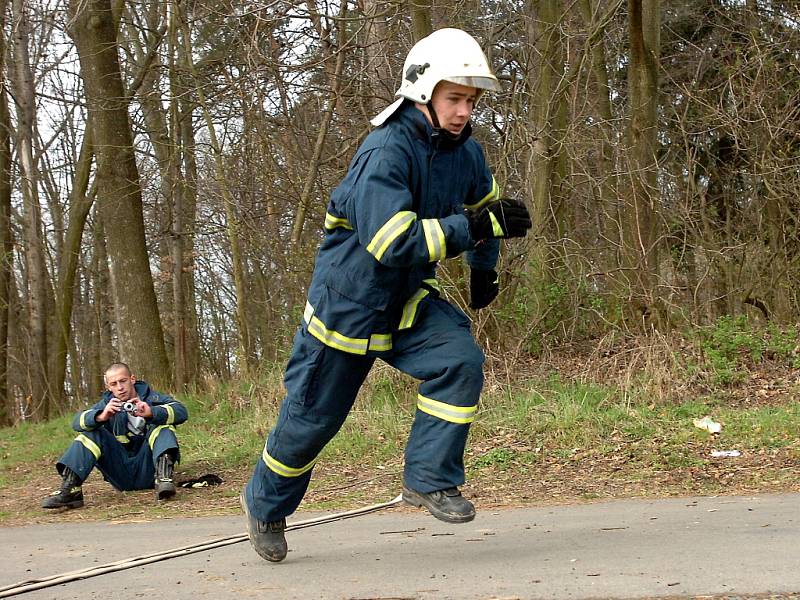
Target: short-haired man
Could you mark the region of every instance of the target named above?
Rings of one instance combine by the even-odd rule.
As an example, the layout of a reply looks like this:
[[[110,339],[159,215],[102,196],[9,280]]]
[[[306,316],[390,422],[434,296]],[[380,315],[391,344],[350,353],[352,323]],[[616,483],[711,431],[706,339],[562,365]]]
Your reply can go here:
[[[74,417],[72,425],[78,435],[55,466],[62,478],[62,486],[43,500],[42,507],[47,509],[78,508],[84,505],[82,485],[95,465],[111,485],[121,491],[155,488],[156,500],[165,500],[175,495],[176,489],[173,480],[173,469],[180,457],[175,427],[188,419],[188,412],[184,405],[171,397],[152,390],[146,382],[136,380],[126,363],[114,363],[107,368],[104,374],[106,389],[100,401],[87,410],[80,411]]]

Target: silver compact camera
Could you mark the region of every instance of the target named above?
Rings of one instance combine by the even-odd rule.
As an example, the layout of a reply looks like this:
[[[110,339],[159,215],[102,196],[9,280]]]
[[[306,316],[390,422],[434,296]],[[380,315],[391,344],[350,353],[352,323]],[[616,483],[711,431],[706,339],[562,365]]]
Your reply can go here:
[[[122,403],[122,409],[123,411],[128,413],[133,414],[135,413],[136,405],[135,403],[129,401]]]

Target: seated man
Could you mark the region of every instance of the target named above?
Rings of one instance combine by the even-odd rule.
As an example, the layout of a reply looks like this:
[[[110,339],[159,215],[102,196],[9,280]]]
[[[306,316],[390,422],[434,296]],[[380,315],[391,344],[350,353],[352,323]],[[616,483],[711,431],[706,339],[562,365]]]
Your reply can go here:
[[[154,391],[143,381],[136,381],[127,364],[115,362],[105,370],[104,379],[107,389],[99,402],[89,409],[77,413],[73,420],[73,427],[79,434],[55,466],[63,479],[61,488],[44,499],[41,507],[50,509],[83,507],[84,503],[81,486],[95,465],[115,489],[123,491],[146,489],[155,487],[156,500],[164,500],[174,496],[176,489],[172,479],[174,464],[179,461],[179,449],[174,427],[186,421],[188,413],[184,405],[170,397]]]

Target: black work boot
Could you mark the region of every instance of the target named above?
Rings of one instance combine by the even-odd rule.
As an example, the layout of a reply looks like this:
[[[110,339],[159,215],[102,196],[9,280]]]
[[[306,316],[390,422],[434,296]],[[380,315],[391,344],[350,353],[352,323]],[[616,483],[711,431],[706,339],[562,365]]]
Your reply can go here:
[[[65,466],[62,476],[62,483],[60,489],[53,492],[43,500],[41,506],[46,509],[77,508],[84,506],[84,501],[81,486],[82,482],[78,475]]]
[[[473,520],[475,516],[475,509],[472,503],[463,497],[457,487],[425,493],[419,492],[404,486],[402,496],[405,502],[414,506],[427,508],[433,516],[443,521],[451,523],[465,523]]]
[[[172,457],[168,452],[164,452],[157,459],[154,485],[155,489],[156,499],[160,501],[168,499],[174,496],[176,492],[176,488],[173,481],[174,462]]]
[[[272,522],[259,521],[249,513],[244,492],[240,496],[240,503],[248,523],[248,533],[251,544],[259,556],[270,562],[280,562],[286,557],[288,548],[284,533],[286,525],[285,519]]]

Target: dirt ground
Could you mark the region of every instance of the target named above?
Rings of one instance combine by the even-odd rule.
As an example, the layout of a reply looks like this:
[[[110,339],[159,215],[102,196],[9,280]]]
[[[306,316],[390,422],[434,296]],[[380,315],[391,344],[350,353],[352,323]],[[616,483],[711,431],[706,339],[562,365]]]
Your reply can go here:
[[[710,495],[747,495],[772,492],[800,492],[800,462],[786,450],[764,451],[735,457],[710,460],[701,466],[648,471],[643,475],[642,469],[623,453],[609,457],[580,451],[567,459],[546,456],[533,465],[508,465],[504,468],[481,469],[469,477],[462,491],[479,509],[588,502],[617,498]],[[105,520],[118,521],[145,520],[183,516],[238,514],[238,494],[250,473],[213,471],[223,479],[222,485],[196,489],[180,488],[175,498],[167,502],[156,503],[152,490],[119,493],[94,472],[84,486],[85,506],[82,510],[45,511],[38,507],[43,497],[58,486],[59,481],[50,463],[19,466],[8,480],[11,484],[0,490],[0,524],[10,526],[52,522]],[[390,500],[401,491],[401,467],[399,463],[380,469],[360,471],[355,469],[337,470],[325,464],[318,465],[312,486],[300,509],[347,509]],[[178,482],[212,471],[195,464],[195,473],[182,472],[179,466],[176,476]],[[714,442],[695,445],[691,450],[699,456],[709,456]],[[480,455],[488,449],[476,445],[469,448],[468,455]],[[13,481],[26,481],[17,486]]]
[[[643,464],[622,444],[618,453],[604,455],[589,449],[577,450],[566,458],[539,450],[533,463],[510,462],[479,469],[469,469],[471,461],[496,447],[531,452],[530,444],[509,433],[492,439],[469,443],[467,452],[468,480],[462,491],[479,509],[588,502],[617,498],[710,495],[750,495],[759,493],[800,492],[800,462],[797,443],[785,448],[743,452],[741,456],[730,458],[709,458],[712,449],[719,449],[714,440],[688,443],[684,451],[697,458],[697,466],[658,469]],[[129,521],[189,516],[239,514],[238,495],[251,470],[221,471],[216,466],[193,463],[190,472],[179,466],[176,472],[177,483],[212,472],[222,478],[222,485],[195,489],[179,488],[177,496],[169,502],[156,503],[152,490],[122,493],[114,490],[95,472],[84,485],[85,505],[84,509],[55,512],[39,509],[41,499],[60,484],[51,463],[43,463],[18,466],[7,478],[8,485],[0,490],[0,526],[10,526],[51,522],[104,520]],[[394,463],[361,470],[353,466],[342,468],[321,462],[317,465],[311,487],[300,510],[325,509],[348,509],[390,500],[401,491],[402,456],[398,456]],[[726,394],[726,404],[746,407],[787,404],[798,400],[798,374],[790,369],[767,366],[750,374],[745,383]],[[616,368],[611,359],[601,358],[594,368],[599,373],[605,359],[609,373]],[[576,361],[571,377],[586,371],[586,360]],[[562,372],[571,370],[562,360],[559,367]],[[691,390],[686,393],[701,395],[701,390]]]

